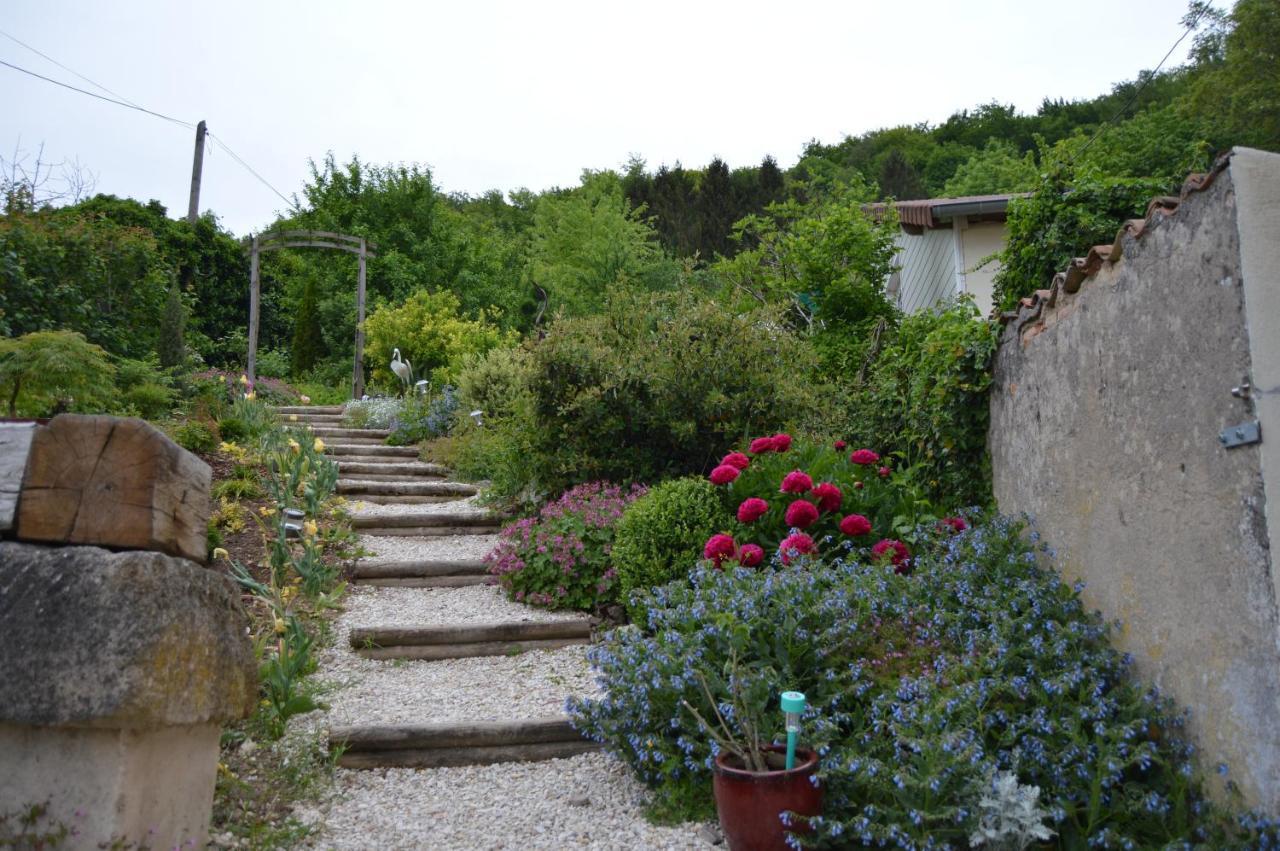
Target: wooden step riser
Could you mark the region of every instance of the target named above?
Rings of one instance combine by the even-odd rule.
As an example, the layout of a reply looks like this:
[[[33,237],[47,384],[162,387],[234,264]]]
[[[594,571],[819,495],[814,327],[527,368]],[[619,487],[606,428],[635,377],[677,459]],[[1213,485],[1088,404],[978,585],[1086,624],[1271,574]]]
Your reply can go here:
[[[396,646],[453,646],[483,643],[571,639],[588,640],[595,621],[583,618],[550,621],[530,621],[433,627],[358,627],[351,630],[349,636],[351,646],[358,649],[385,648]]]
[[[487,584],[488,578],[484,575],[459,575],[455,576],[427,577],[380,577],[362,578],[358,577],[352,580],[354,584],[381,587],[420,588],[451,588],[468,587]]]
[[[336,725],[330,731],[330,743],[343,746],[347,752],[390,750],[504,746],[508,745],[584,741],[583,735],[574,729],[569,719],[562,715],[497,721],[442,722],[418,724],[364,725]]]
[[[335,442],[342,443],[346,438],[375,439],[384,440],[389,436],[390,432],[384,430],[370,429],[350,429],[344,428],[315,426],[310,428],[313,434],[327,441],[331,439]]]
[[[279,406],[272,409],[274,413],[285,415],[295,414],[298,415],[341,415],[344,410],[343,406],[309,406]]]
[[[601,745],[586,741],[447,749],[405,750],[393,750],[369,752],[345,752],[336,760],[339,767],[351,769],[404,768],[425,769],[518,762],[533,762],[572,757],[601,749]]]
[[[389,496],[385,495],[354,493],[341,494],[350,502],[361,502],[378,505],[398,505],[402,504],[415,505],[432,505],[463,500],[465,496],[431,496],[427,495],[411,496]]]
[[[339,456],[348,460],[357,461],[352,456],[379,459],[384,462],[389,458],[402,458],[417,459],[420,451],[414,447],[400,447],[375,444],[360,444],[343,443],[326,445],[326,452],[332,455]]]
[[[498,519],[481,514],[448,513],[440,511],[432,513],[357,515],[352,518],[352,526],[358,530],[373,527],[408,527],[415,528],[439,526],[462,527],[495,527],[499,525]]]
[[[360,472],[378,475],[415,476],[419,475],[438,476],[449,476],[449,470],[441,465],[411,461],[398,461],[382,458],[371,461],[364,461],[347,458],[339,460],[339,470],[342,475],[353,478]]]
[[[472,575],[483,575],[487,573],[487,565],[481,560],[433,560],[403,561],[368,559],[362,559],[355,564],[354,575],[358,578],[391,577],[418,577]]]
[[[358,473],[344,474],[340,472],[339,482],[373,481],[382,482],[408,483],[445,481],[448,476],[441,474],[395,474],[397,475]]]
[[[361,657],[372,660],[392,660],[439,661],[452,659],[516,655],[530,651],[556,649],[589,642],[587,638],[570,638],[503,642],[486,642],[463,644],[419,646],[400,646],[365,648],[354,651]]]
[[[388,496],[438,496],[467,497],[477,494],[477,488],[463,483],[403,482],[377,483],[367,480],[351,479],[344,481],[340,478],[337,489],[338,494],[358,493]]]
[[[500,530],[500,525],[490,526],[439,526],[417,527],[360,527],[356,529],[360,534],[378,537],[429,537],[452,536],[487,535],[497,534]]]

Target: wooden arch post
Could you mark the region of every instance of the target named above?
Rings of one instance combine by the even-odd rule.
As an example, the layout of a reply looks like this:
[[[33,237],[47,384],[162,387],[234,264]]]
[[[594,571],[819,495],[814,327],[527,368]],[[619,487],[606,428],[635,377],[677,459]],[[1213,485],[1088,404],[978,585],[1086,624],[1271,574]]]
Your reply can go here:
[[[251,382],[256,380],[256,358],[259,330],[260,294],[260,263],[259,256],[262,252],[290,248],[308,247],[341,250],[358,255],[357,316],[352,392],[354,398],[359,399],[364,393],[363,360],[367,259],[376,256],[373,250],[376,246],[364,238],[328,232],[301,230],[271,232],[253,237],[250,252],[250,303],[249,332],[246,375]]]

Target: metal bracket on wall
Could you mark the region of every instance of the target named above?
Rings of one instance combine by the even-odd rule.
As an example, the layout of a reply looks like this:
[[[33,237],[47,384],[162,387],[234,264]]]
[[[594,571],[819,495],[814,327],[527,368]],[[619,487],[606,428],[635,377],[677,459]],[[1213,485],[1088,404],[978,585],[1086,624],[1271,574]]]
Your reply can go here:
[[[1260,422],[1252,421],[1229,427],[1220,432],[1219,439],[1225,448],[1229,449],[1261,442]]]

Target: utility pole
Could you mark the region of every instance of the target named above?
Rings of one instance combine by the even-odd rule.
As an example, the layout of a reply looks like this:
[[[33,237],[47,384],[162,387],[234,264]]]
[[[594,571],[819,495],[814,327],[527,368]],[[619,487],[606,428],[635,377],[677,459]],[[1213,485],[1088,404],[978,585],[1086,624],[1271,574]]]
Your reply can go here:
[[[206,129],[206,122],[201,119],[196,128],[195,145],[188,213],[187,217],[190,224],[194,227],[199,216],[199,200]]]

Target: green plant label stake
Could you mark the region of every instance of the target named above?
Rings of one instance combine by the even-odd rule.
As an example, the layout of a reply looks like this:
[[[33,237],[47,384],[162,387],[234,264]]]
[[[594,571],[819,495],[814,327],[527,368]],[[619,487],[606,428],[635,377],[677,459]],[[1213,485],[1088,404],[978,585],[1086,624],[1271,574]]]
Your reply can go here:
[[[806,697],[802,692],[788,691],[781,694],[781,708],[785,715],[785,724],[787,736],[786,769],[790,770],[794,767],[795,755],[801,715],[805,709]]]

